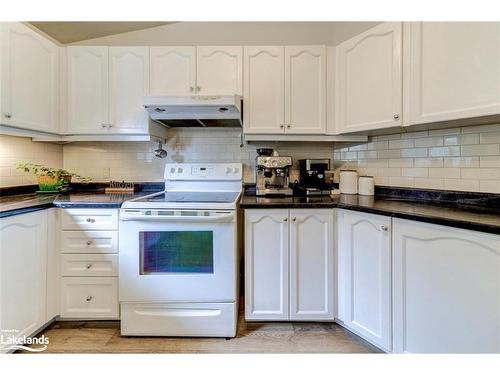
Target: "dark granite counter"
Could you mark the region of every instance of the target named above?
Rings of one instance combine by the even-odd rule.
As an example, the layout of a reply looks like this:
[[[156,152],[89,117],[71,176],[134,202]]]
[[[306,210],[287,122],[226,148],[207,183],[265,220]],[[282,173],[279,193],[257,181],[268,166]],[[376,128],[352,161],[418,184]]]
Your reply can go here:
[[[347,195],[308,197],[273,198],[259,197],[253,195],[244,195],[241,202],[240,207],[245,209],[266,208],[340,208],[394,217],[425,222],[491,233],[500,234],[500,209],[496,207],[488,207],[472,206],[468,207],[436,203],[420,202],[406,198],[376,197],[371,197],[355,195]]]
[[[44,195],[40,195],[33,193],[28,194],[24,194],[5,196],[0,196],[0,217],[12,216],[29,212],[41,210],[52,207],[54,200],[57,196],[56,194]]]
[[[53,202],[54,206],[62,208],[120,208],[123,202],[145,195],[152,194],[152,191],[144,191],[140,192],[137,192],[133,194],[107,194],[96,192],[80,192],[61,194],[56,197]]]

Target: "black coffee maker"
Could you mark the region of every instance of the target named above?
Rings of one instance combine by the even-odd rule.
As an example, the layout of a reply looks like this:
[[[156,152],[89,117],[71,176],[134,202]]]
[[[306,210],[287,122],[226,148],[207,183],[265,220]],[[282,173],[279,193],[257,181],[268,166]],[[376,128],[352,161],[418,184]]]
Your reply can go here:
[[[331,187],[331,182],[326,179],[326,171],[330,171],[330,159],[302,159],[298,160],[299,164],[300,177],[298,182],[295,183],[294,190],[297,194],[304,195],[314,195],[329,194]]]

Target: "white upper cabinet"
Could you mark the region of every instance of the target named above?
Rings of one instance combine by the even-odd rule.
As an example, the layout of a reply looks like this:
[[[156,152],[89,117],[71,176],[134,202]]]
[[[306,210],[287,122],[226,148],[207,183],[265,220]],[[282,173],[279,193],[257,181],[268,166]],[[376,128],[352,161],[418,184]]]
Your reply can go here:
[[[288,320],[289,316],[289,229],[288,220],[289,212],[286,208],[281,210],[245,210],[245,319],[250,320]]]
[[[117,133],[147,133],[148,116],[143,106],[143,97],[149,93],[149,48],[145,47],[110,47],[109,54],[109,101],[110,99],[109,121],[110,131]]]
[[[284,133],[285,122],[284,113],[285,115],[284,102],[285,90],[284,77],[284,46],[268,46],[262,47],[254,46],[244,47],[244,107],[243,111],[244,121],[244,133]]]
[[[1,78],[1,116],[0,123],[16,127],[53,133],[58,133],[59,127],[59,47],[21,23],[4,23],[0,25],[1,31]]]
[[[405,24],[405,45],[408,49],[405,60],[405,82],[408,86],[405,95],[405,105],[409,112],[409,125],[490,115],[500,113],[500,22],[418,22]]]
[[[334,231],[333,210],[325,209],[291,209],[290,214],[290,319],[295,321],[304,320],[310,321],[321,320],[334,320],[333,308],[334,284],[333,278],[334,252],[333,235]]]
[[[108,47],[95,46],[89,47],[71,46],[67,48],[67,64],[68,98],[67,107],[68,117],[67,132],[71,134],[92,134],[101,133],[107,131],[109,122],[108,71]]]
[[[337,133],[345,133],[371,130],[402,125],[402,22],[386,22],[340,44],[337,51],[337,84],[336,88],[337,108]]]
[[[326,46],[285,46],[285,119],[286,133],[303,134],[324,134],[326,130]]]
[[[391,217],[344,210],[338,210],[338,229],[339,243],[338,250],[339,306],[338,317],[350,329],[384,350],[390,352],[392,348],[391,291]]]
[[[198,95],[230,95],[237,94],[243,96],[243,48],[240,46],[199,46],[197,49],[197,66],[196,91]]]
[[[150,47],[150,95],[194,95],[196,83],[196,47]]]
[[[394,327],[394,353],[500,353],[500,241],[498,235],[478,232],[400,219],[393,219],[394,224],[393,239],[393,280],[394,300],[393,305]]]

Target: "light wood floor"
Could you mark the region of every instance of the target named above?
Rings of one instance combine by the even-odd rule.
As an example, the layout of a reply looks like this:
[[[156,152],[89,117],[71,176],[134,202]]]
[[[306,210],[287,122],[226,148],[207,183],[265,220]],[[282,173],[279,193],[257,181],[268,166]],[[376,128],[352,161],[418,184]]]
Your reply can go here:
[[[380,352],[376,348],[351,333],[335,323],[291,323],[287,322],[271,323],[254,323],[245,322],[243,313],[240,312],[237,337],[230,340],[222,338],[172,338],[150,337],[120,337],[119,322],[114,321],[96,322],[55,322],[39,335],[43,334],[51,340],[45,353],[369,353]]]

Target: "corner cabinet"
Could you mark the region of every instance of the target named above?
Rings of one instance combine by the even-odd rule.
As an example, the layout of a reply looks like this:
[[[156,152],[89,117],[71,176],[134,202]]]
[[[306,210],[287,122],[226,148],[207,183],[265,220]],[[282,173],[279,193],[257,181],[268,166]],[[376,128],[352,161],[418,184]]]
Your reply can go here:
[[[46,305],[47,287],[47,210],[24,214],[0,219],[0,330],[3,334],[4,341],[7,341],[9,330],[14,337],[30,336],[37,331],[53,317],[47,317]],[[1,353],[7,351],[9,347],[2,342],[0,346]]]
[[[399,219],[394,219],[393,231],[394,335],[394,353],[500,353],[500,241],[497,235]]]
[[[405,24],[405,81],[407,85],[405,100],[409,117],[409,125],[500,114],[500,22],[414,22]]]
[[[21,23],[0,23],[1,43],[1,93],[0,97],[1,117],[0,124],[26,129],[58,134],[59,128],[59,50],[58,46]]]
[[[244,50],[244,133],[252,134],[326,134],[326,46],[267,46],[263,47],[247,46]]]
[[[402,22],[386,22],[352,38],[340,44],[337,48],[337,77],[336,81],[337,123],[337,133],[345,133],[372,130],[402,125]]]
[[[245,210],[245,319],[250,320],[333,320],[333,210],[311,210],[307,209],[287,210],[272,209],[254,210]]]
[[[392,348],[391,291],[391,217],[351,211],[338,210],[337,214],[338,232],[338,317],[346,327],[386,351],[390,352]]]

